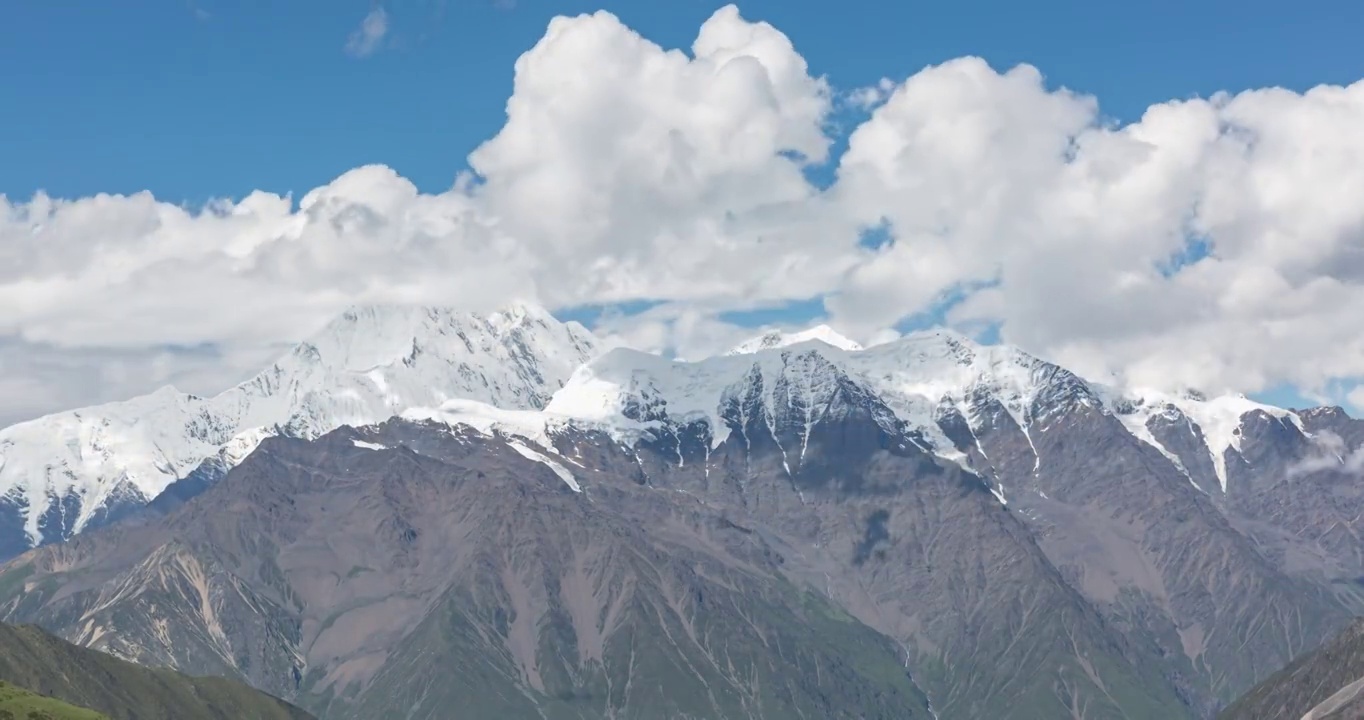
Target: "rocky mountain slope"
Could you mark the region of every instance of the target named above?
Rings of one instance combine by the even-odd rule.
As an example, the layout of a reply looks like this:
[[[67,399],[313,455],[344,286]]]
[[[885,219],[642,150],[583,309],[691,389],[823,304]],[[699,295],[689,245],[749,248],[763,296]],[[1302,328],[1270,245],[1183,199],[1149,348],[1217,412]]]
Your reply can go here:
[[[757,533],[686,496],[637,484],[638,465],[623,454],[579,493],[526,447],[436,425],[394,421],[360,434],[344,428],[313,442],[272,438],[210,490],[157,523],[108,527],[18,558],[2,575],[24,577],[5,603],[13,616],[33,617],[85,644],[141,662],[240,677],[332,718],[555,717],[930,717],[926,699],[913,680],[898,646],[782,574],[782,557]]]
[[[1090,383],[1060,368],[1007,347],[983,347],[950,333],[934,331],[855,353],[813,342],[744,357],[718,358],[682,366],[630,351],[613,351],[583,368],[551,402],[546,412],[588,419],[627,439],[638,436],[660,456],[704,465],[704,447],[694,460],[668,446],[694,427],[720,428],[719,442],[734,424],[725,412],[767,419],[741,434],[746,444],[756,435],[772,438],[783,460],[779,472],[797,475],[809,465],[808,440],[826,422],[839,387],[849,386],[873,399],[875,431],[902,433],[924,451],[974,470],[1022,523],[1050,562],[1102,617],[1169,677],[1183,700],[1204,716],[1347,622],[1356,603],[1344,580],[1354,578],[1348,542],[1329,549],[1299,533],[1319,516],[1305,503],[1287,525],[1287,512],[1261,497],[1290,492],[1305,494],[1313,485],[1342,486],[1321,503],[1347,529],[1363,510],[1347,484],[1330,478],[1349,468],[1311,454],[1321,439],[1307,428],[1319,418],[1338,418],[1345,447],[1359,448],[1354,422],[1336,411],[1298,414],[1237,398],[1133,397]]]
[[[445,702],[467,703],[475,685],[499,688],[481,711],[559,717],[631,716],[655,706],[659,717],[829,715],[829,707],[950,718],[1208,718],[1237,695],[1344,626],[1361,607],[1359,542],[1361,424],[1335,408],[1293,412],[1235,397],[1119,392],[1009,347],[982,346],[949,332],[922,333],[868,349],[795,334],[759,338],[724,356],[684,363],[618,348],[570,372],[568,357],[593,355],[591,338],[542,316],[535,333],[569,341],[524,343],[516,368],[557,368],[534,381],[473,383],[382,406],[329,434],[324,423],[271,432],[314,442],[270,440],[219,480],[239,460],[227,452],[156,513],[25,555],[0,570],[0,605],[8,618],[37,621],[70,639],[144,662],[235,676],[331,717],[362,717],[414,696],[413,717],[435,717]],[[457,363],[426,361],[421,377],[449,378],[428,368],[504,366],[460,355]],[[425,326],[382,335],[441,350]],[[322,406],[359,385],[309,384]],[[473,678],[465,685],[433,674],[432,656]],[[831,696],[829,673],[859,689]],[[626,653],[645,638],[657,657]],[[404,417],[375,426],[369,418],[391,412]],[[772,688],[781,678],[801,678],[782,692]]]
[[[577,367],[596,353],[594,338],[578,324],[561,324],[540,308],[520,305],[498,313],[476,314],[437,308],[367,307],[348,311],[255,377],[212,398],[199,398],[167,388],[133,400],[51,415],[0,430],[0,557],[9,557],[36,543],[67,538],[91,525],[112,520],[146,504],[206,461],[210,482],[249,453],[262,438],[278,434],[312,438],[344,424],[359,425],[381,421],[409,408],[436,405],[453,398],[470,399],[509,409],[540,408]]]
[[[1364,717],[1364,620],[1359,620],[1319,648],[1296,659],[1289,665],[1252,689],[1218,716],[1218,720],[1259,720],[1263,718],[1283,718],[1287,720],[1359,720]]]
[[[30,712],[38,712],[59,720],[92,720],[99,717],[117,720],[309,720],[312,716],[281,701],[238,683],[220,678],[195,678],[164,670],[153,670],[68,643],[33,627],[0,625],[0,686],[0,713],[10,709],[16,718],[31,718]]]

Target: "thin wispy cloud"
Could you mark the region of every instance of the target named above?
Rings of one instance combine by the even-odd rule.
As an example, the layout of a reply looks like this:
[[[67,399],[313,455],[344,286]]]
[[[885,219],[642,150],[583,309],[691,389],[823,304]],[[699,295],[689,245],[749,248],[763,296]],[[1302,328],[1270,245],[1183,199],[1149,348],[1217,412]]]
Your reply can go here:
[[[896,83],[889,78],[882,78],[877,84],[852,90],[844,96],[844,101],[848,104],[859,109],[869,111],[882,104],[893,94],[897,87]]]
[[[1330,431],[1322,431],[1313,437],[1313,451],[1287,469],[1287,477],[1291,479],[1326,470],[1334,470],[1341,473],[1357,476],[1364,474],[1364,445],[1351,450],[1340,436]]]
[[[187,0],[186,5],[187,9],[191,12],[196,19],[202,22],[212,19],[212,14],[206,9],[200,5],[194,0]]]
[[[389,31],[389,21],[387,12],[380,6],[375,6],[365,17],[358,28],[350,34],[345,47],[345,52],[353,57],[362,58],[370,56],[380,48]]]

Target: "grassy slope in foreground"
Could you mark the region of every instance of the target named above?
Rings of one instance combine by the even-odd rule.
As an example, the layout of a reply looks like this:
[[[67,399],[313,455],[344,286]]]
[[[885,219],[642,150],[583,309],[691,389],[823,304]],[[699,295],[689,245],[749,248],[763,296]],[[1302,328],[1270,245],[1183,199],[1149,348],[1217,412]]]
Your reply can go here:
[[[37,694],[0,681],[0,720],[109,720],[106,716],[94,711],[74,706],[56,699]]]
[[[193,678],[168,670],[143,667],[94,650],[75,646],[32,626],[0,625],[0,680],[36,693],[104,713],[53,717],[92,718],[107,717],[118,720],[313,720],[306,712],[244,685],[221,678]]]

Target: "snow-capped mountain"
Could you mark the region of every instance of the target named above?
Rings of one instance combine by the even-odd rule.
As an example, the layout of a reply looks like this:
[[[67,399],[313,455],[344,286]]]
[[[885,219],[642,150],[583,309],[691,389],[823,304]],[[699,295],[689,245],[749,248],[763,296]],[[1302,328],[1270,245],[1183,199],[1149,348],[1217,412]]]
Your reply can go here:
[[[1364,424],[1333,407],[1296,412],[1230,397],[1124,391],[1093,382],[1013,347],[983,345],[951,331],[921,332],[866,349],[840,347],[823,338],[756,340],[748,351],[688,363],[622,348],[598,355],[587,331],[527,307],[484,316],[419,309],[374,308],[350,312],[248,383],[208,400],[165,390],[133,401],[62,414],[0,432],[9,497],[21,540],[61,538],[170,486],[146,513],[119,529],[2,564],[5,620],[50,623],[78,641],[208,671],[226,661],[269,690],[290,694],[374,649],[343,631],[317,642],[329,624],[307,622],[385,603],[416,642],[400,660],[446,651],[480,659],[507,624],[489,620],[474,649],[457,644],[471,635],[425,631],[430,607],[466,608],[469,595],[447,596],[452,577],[489,592],[484,621],[528,589],[525,578],[547,578],[540,608],[585,596],[612,608],[600,588],[654,593],[647,616],[693,596],[690,583],[715,576],[738,588],[734,567],[761,567],[806,586],[893,641],[891,667],[937,668],[951,656],[961,673],[918,673],[943,716],[997,717],[1015,701],[1017,677],[1051,698],[1059,663],[1074,654],[1067,677],[1096,677],[1110,687],[1158,689],[1152,703],[1101,716],[1209,718],[1222,703],[1363,611],[1363,494],[1355,458],[1364,456]],[[639,558],[651,579],[663,557],[685,569],[675,584],[600,571],[609,558]],[[697,588],[689,612],[721,607],[708,587]],[[1067,690],[1058,705],[1030,718],[1063,716],[1076,697]],[[600,611],[564,611],[598,633]],[[644,548],[659,538],[679,542],[641,555],[609,548]],[[279,607],[280,575],[298,595]],[[205,613],[204,592],[229,604]],[[628,528],[628,545],[603,540]],[[1102,683],[1088,697],[1112,698]]]
[[[1228,473],[1227,454],[1240,455],[1242,451],[1241,425],[1250,416],[1260,414],[1288,423],[1305,437],[1310,437],[1298,412],[1256,402],[1238,394],[1210,398],[1196,392],[1174,394],[1151,390],[1122,393],[1110,390],[1106,394],[1113,412],[1133,434],[1159,450],[1193,481],[1191,471],[1182,457],[1167,446],[1166,438],[1173,434],[1181,434],[1206,449],[1218,487],[1223,494],[1227,492]]]
[[[702,433],[713,448],[748,421],[726,413],[757,414],[772,432],[789,427],[787,442],[805,443],[818,423],[854,394],[886,432],[899,433],[939,456],[968,465],[981,428],[1003,413],[1031,447],[1036,433],[1077,407],[1115,416],[1129,433],[1162,452],[1197,486],[1209,493],[1227,493],[1228,459],[1240,456],[1242,421],[1258,413],[1309,435],[1297,413],[1240,398],[1124,392],[1091,382],[1010,346],[986,346],[946,329],[923,332],[865,349],[823,325],[798,333],[767,332],[720,356],[689,363],[622,348],[598,356],[598,343],[582,325],[559,322],[542,309],[524,306],[489,314],[394,306],[353,308],[249,381],[208,399],[165,389],[131,400],[56,414],[0,430],[0,508],[22,519],[23,544],[70,536],[116,508],[142,505],[209,459],[231,468],[270,434],[313,438],[342,425],[363,426],[398,415],[430,419],[526,438],[542,449],[552,449],[551,435],[571,425],[602,429],[625,441]]]
[[[545,410],[552,418],[573,418],[626,431],[641,430],[660,423],[686,425],[701,419],[712,429],[713,442],[721,442],[729,431],[721,415],[729,397],[748,394],[757,386],[767,412],[782,414],[777,389],[785,385],[808,408],[820,405],[836,383],[842,379],[862,387],[888,407],[899,421],[924,434],[939,455],[959,457],[937,422],[945,410],[956,410],[971,421],[983,396],[1000,402],[1022,426],[1038,411],[1033,404],[1047,389],[1061,389],[1098,404],[1098,397],[1082,380],[1059,368],[1008,346],[982,346],[960,334],[941,330],[908,335],[896,341],[863,350],[854,345],[845,349],[820,338],[787,343],[776,341],[762,350],[749,349],[695,362],[677,362],[629,349],[614,349],[581,368],[554,397]],[[756,349],[773,337],[767,334],[739,347]]]
[[[1083,407],[1115,417],[1130,434],[1161,452],[1196,485],[1209,492],[1227,493],[1228,459],[1241,456],[1241,423],[1257,415],[1283,422],[1307,439],[1311,436],[1297,413],[1233,395],[1209,398],[1196,393],[1127,392],[1090,381],[1011,346],[982,345],[958,333],[941,329],[912,334],[865,350],[821,327],[809,333],[762,335],[724,355],[694,362],[680,362],[628,349],[611,350],[577,371],[541,413],[493,420],[486,412],[464,406],[445,417],[448,422],[475,424],[513,434],[543,438],[545,429],[577,423],[608,430],[624,440],[702,423],[712,446],[723,442],[737,425],[724,415],[739,396],[760,399],[759,411],[771,428],[789,422],[805,427],[796,434],[803,439],[831,408],[836,388],[854,386],[887,410],[897,427],[941,457],[967,463],[966,451],[994,412],[1003,412],[1032,447],[1033,436],[1070,411]],[[1197,477],[1196,467],[1207,467],[1210,478]],[[786,417],[797,410],[803,416],[793,421]],[[953,433],[960,426],[967,434]]]
[[[929,717],[1006,717],[1022,696],[1044,702],[1029,720],[1112,703],[1089,717],[1211,718],[1222,704],[1364,611],[1360,457],[1364,457],[1364,424],[1333,408],[1296,412],[1230,397],[1124,391],[1093,382],[1011,346],[987,346],[950,331],[921,332],[863,350],[822,331],[759,337],[739,352],[688,363],[621,348],[600,355],[587,331],[529,307],[484,316],[426,309],[372,308],[349,312],[249,382],[207,400],[165,390],[131,401],[57,415],[0,432],[1,477],[12,501],[0,514],[22,540],[59,538],[101,522],[111,506],[203,493],[162,513],[159,504],[121,528],[0,564],[0,613],[7,622],[42,622],[81,644],[202,673],[231,667],[266,691],[331,703],[334,678],[385,651],[361,690],[391,706],[426,690],[438,671],[393,686],[434,654],[496,668],[507,698],[564,696],[522,684],[538,666],[562,678],[601,678],[601,658],[626,658],[612,677],[629,677],[640,630],[676,614],[699,628],[746,628],[794,599],[805,611],[782,628],[820,622],[840,644],[858,621],[883,636],[887,676],[915,678]],[[645,640],[689,657],[688,635],[657,626]],[[762,631],[729,648],[771,657]],[[431,607],[476,634],[430,625]],[[848,617],[808,612],[810,599],[828,601]],[[596,651],[589,659],[571,642],[577,629]],[[498,653],[512,633],[529,653]],[[200,476],[241,462],[236,471],[195,484]],[[620,608],[638,615],[601,623]],[[748,671],[732,678],[747,693]]]
[[[349,310],[252,379],[209,399],[188,395],[167,387],[140,398],[51,415],[0,430],[0,496],[22,516],[24,533],[32,544],[79,532],[98,514],[117,504],[145,503],[205,460],[217,457],[232,466],[270,434],[314,437],[340,426],[376,423],[412,407],[435,406],[457,397],[501,408],[529,410],[542,407],[573,371],[597,352],[596,340],[578,323],[561,323],[542,309],[522,305],[496,313],[478,314],[436,308],[376,306]]]
[[[460,399],[437,411],[415,410],[408,417],[435,419],[528,438],[547,448],[555,431],[574,425],[604,430],[626,442],[700,434],[714,448],[745,423],[728,415],[740,397],[757,403],[744,411],[758,414],[772,434],[781,426],[795,427],[794,441],[802,443],[850,387],[866,402],[874,402],[885,430],[904,433],[938,456],[970,465],[969,450],[981,451],[977,436],[1003,413],[1031,449],[1033,464],[1041,463],[1032,436],[1079,408],[1115,417],[1127,432],[1159,451],[1199,488],[1218,495],[1227,493],[1228,459],[1241,456],[1241,423],[1257,415],[1284,423],[1307,440],[1311,435],[1296,412],[1262,404],[1238,395],[1208,398],[1196,393],[1127,392],[1090,381],[1011,346],[982,345],[963,335],[942,329],[916,333],[865,350],[822,326],[806,333],[766,333],[723,355],[687,363],[624,348],[609,351],[576,371],[541,412],[507,412]]]
[[[798,344],[812,340],[816,340],[843,350],[854,351],[863,349],[861,345],[839,333],[827,325],[821,324],[805,330],[796,332],[787,332],[780,330],[772,330],[750,339],[734,347],[725,354],[730,355],[743,355]]]

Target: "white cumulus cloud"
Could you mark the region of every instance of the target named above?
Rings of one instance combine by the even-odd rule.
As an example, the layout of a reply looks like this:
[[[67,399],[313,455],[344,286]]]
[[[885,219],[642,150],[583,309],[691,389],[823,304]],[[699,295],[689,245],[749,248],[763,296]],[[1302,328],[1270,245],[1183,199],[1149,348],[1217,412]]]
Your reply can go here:
[[[864,344],[894,337],[896,324],[954,301],[946,320],[962,327],[996,326],[1002,339],[1085,372],[1154,387],[1194,386],[1251,393],[1286,384],[1321,395],[1364,378],[1364,186],[1364,82],[1295,92],[1273,88],[1158,103],[1128,125],[1105,119],[1098,98],[1049,85],[1036,67],[993,68],[978,58],[958,58],[864,88],[832,88],[776,27],[745,19],[732,5],[708,18],[688,50],[661,48],[604,12],[552,20],[542,39],[518,59],[504,127],[469,154],[470,172],[443,192],[424,192],[386,166],[359,167],[297,199],[264,191],[190,210],[142,193],[128,196],[0,198],[0,371],[9,405],[0,421],[141,392],[166,382],[208,393],[257,367],[281,343],[301,337],[353,302],[424,302],[484,308],[527,299],[555,308],[646,300],[657,304],[637,315],[607,314],[599,329],[615,342],[692,357],[729,347],[754,333],[724,320],[729,312],[823,297],[829,323]],[[377,6],[346,46],[356,56],[377,51],[388,31],[388,16]],[[850,131],[846,153],[832,157],[835,105],[851,103],[869,112]],[[816,187],[807,176],[815,165],[834,169],[832,185]],[[872,248],[858,242],[868,228],[883,228],[888,242]]]
[[[1024,65],[1002,73],[969,57],[926,69],[909,78],[854,134],[838,168],[837,201],[865,225],[887,220],[894,243],[864,255],[830,304],[837,318],[879,326],[928,307],[959,288],[979,288],[949,315],[952,320],[997,322],[1004,339],[1096,374],[1111,374],[1147,386],[1191,385],[1210,389],[1256,391],[1284,382],[1321,390],[1328,379],[1364,375],[1364,316],[1352,310],[1364,301],[1364,205],[1356,201],[1364,190],[1364,85],[1318,87],[1304,94],[1271,89],[1154,105],[1137,122],[1120,126],[1104,121],[1095,98],[1048,88],[1037,70]]]

